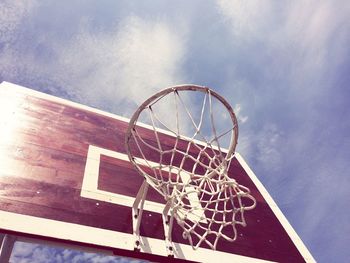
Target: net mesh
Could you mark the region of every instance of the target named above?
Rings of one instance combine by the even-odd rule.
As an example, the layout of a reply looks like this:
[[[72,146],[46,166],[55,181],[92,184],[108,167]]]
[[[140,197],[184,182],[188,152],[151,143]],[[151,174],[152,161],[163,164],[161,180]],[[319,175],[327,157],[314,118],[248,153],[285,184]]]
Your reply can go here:
[[[234,149],[237,142],[237,122],[231,107],[224,106],[230,117],[225,123],[226,129],[217,130],[214,120],[218,121],[215,115],[215,103],[223,103],[222,98],[208,89],[201,89],[203,96],[200,109],[195,119],[186,104],[185,100],[177,89],[172,89],[145,102],[132,119],[129,129],[129,135],[127,142],[130,159],[137,169],[145,178],[150,185],[160,193],[171,206],[171,214],[183,230],[183,238],[187,239],[194,249],[198,248],[202,243],[215,250],[219,240],[224,239],[231,242],[237,239],[237,225],[246,226],[244,212],[255,207],[256,201],[248,188],[240,184],[233,178],[229,177],[228,170],[234,157]],[[160,115],[153,106],[166,96],[172,94],[175,108],[171,111],[172,115]],[[148,123],[153,129],[146,129],[141,126],[137,126],[136,122],[142,113],[147,115]],[[179,127],[184,124],[192,129],[186,129],[193,133],[188,136],[184,136]],[[224,136],[230,136],[228,151],[221,146],[225,141]],[[181,115],[186,117],[187,121],[183,123]],[[209,125],[204,124],[205,120],[209,121]],[[165,116],[166,120],[161,119]]]

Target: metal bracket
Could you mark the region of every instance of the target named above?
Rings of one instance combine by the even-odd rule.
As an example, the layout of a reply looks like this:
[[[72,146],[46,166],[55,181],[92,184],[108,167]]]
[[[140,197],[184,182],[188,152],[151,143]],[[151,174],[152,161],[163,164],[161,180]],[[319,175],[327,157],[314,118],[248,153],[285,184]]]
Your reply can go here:
[[[135,251],[139,251],[141,250],[140,229],[140,225],[142,216],[143,208],[149,184],[144,180],[138,192],[132,207],[132,215],[133,229],[133,233],[135,241],[134,248]]]
[[[173,215],[173,211],[171,209],[171,215],[169,215],[169,211],[172,206],[172,202],[170,199],[166,204],[162,214],[163,223],[166,246],[168,257],[174,257],[174,250],[172,244],[172,235],[173,219],[174,219]]]

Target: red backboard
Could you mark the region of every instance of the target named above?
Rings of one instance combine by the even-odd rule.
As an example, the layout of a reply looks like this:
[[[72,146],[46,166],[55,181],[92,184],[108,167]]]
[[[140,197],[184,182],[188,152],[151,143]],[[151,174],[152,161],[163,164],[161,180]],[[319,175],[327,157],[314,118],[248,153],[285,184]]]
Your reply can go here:
[[[140,252],[134,252],[134,240],[132,232],[131,207],[143,179],[131,165],[125,152],[124,140],[128,119],[8,83],[4,82],[0,85],[0,122],[1,126],[0,147],[0,230],[13,231],[20,235],[29,235],[40,238],[50,238],[61,241],[113,250],[120,254],[154,260],[166,260],[167,253],[165,245],[161,214],[165,203],[163,197],[153,189],[149,190],[141,223],[142,246]],[[201,262],[212,262],[219,259],[224,262],[314,262],[313,258],[263,186],[240,155],[236,153],[236,157],[231,163],[229,171],[235,179],[250,189],[257,202],[257,207],[246,215],[247,227],[238,227],[238,239],[234,242],[222,241],[218,244],[216,252],[204,246],[195,251],[182,236],[182,232],[175,222],[173,231],[174,251],[175,258]],[[163,134],[164,138],[171,135]]]

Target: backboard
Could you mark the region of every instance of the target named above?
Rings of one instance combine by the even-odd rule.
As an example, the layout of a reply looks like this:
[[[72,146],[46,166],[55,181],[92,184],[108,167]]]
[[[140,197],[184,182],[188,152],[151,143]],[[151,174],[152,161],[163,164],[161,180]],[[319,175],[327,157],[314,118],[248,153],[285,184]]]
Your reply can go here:
[[[0,121],[1,125],[0,150],[0,229],[42,239],[52,239],[66,243],[77,244],[111,250],[117,254],[158,261],[168,260],[165,245],[161,214],[165,202],[162,196],[151,188],[148,192],[140,229],[143,244],[140,252],[134,251],[134,242],[132,231],[131,208],[143,179],[132,166],[125,151],[124,139],[128,123],[128,119],[12,84],[4,82],[0,84]],[[220,258],[220,262],[314,262],[313,258],[268,193],[241,156],[237,153],[228,171],[240,182],[250,188],[257,201],[257,207],[246,216],[248,227],[238,227],[238,239],[234,242],[221,241],[215,251],[203,246],[194,251],[183,237],[181,229],[175,224],[173,230],[174,253],[175,259],[199,262],[212,262]],[[162,138],[165,142],[170,134],[162,134]],[[144,124],[145,137],[149,128]]]

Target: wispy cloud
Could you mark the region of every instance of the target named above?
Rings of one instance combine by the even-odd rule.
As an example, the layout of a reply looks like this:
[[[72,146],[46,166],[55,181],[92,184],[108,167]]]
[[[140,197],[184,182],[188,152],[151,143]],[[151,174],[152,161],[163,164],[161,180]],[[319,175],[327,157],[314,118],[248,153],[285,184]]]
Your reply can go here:
[[[28,263],[32,262],[41,263],[68,263],[66,262],[75,263],[125,263],[127,262],[138,263],[147,262],[142,260],[126,258],[122,258],[114,256],[108,256],[99,254],[82,252],[58,247],[46,246],[28,243],[20,242],[16,242],[14,248],[10,261],[17,263]]]
[[[15,31],[21,23],[23,18],[30,12],[37,2],[32,0],[17,1],[13,1],[5,0],[0,2],[0,38],[1,42],[8,42],[13,40],[14,35]]]
[[[68,39],[53,35],[49,32],[32,36],[38,41],[33,46],[29,46],[30,52],[23,52],[22,46],[8,46],[2,53],[0,60],[1,64],[0,69],[8,78],[19,79],[21,74],[37,76],[39,82],[44,82],[48,80],[52,83],[51,92],[57,92],[57,86],[62,87],[70,96],[81,102],[111,111],[122,113],[128,112],[119,104],[126,103],[139,103],[161,87],[166,87],[180,82],[182,78],[181,66],[185,52],[186,35],[184,31],[167,24],[163,19],[148,21],[131,14],[115,25],[115,30],[106,32],[92,30],[92,24],[86,19],[82,18],[74,35]],[[6,43],[6,39],[1,40]]]
[[[185,50],[183,38],[167,25],[161,21],[146,21],[131,15],[118,25],[116,32],[94,34],[83,28],[81,32],[67,45],[62,48],[57,47],[58,61],[61,69],[70,72],[69,80],[71,84],[67,87],[77,90],[93,104],[100,106],[104,104],[113,105],[113,99],[117,103],[123,100],[128,100],[139,103],[161,87],[165,87],[181,78],[180,67]]]
[[[339,238],[337,227],[326,223],[325,218],[330,218],[330,213],[337,214],[334,220],[347,221],[350,217],[342,212],[342,207],[346,206],[345,199],[349,200],[350,194],[346,193],[344,185],[350,185],[345,170],[348,162],[341,156],[350,154],[346,147],[349,143],[349,137],[346,131],[349,127],[343,113],[348,112],[344,96],[346,85],[338,80],[345,77],[340,75],[349,66],[345,61],[348,56],[349,30],[348,15],[350,11],[350,5],[345,1],[295,1],[286,5],[281,5],[271,1],[257,2],[225,1],[217,1],[219,10],[225,18],[224,23],[229,30],[232,42],[250,66],[248,71],[240,73],[237,66],[226,79],[227,86],[233,83],[237,90],[230,93],[236,95],[246,92],[246,96],[239,96],[241,106],[250,109],[247,113],[249,120],[242,128],[240,145],[256,169],[272,194],[277,197],[281,206],[301,235],[308,233],[304,239],[316,254],[321,252],[318,242],[312,244],[311,240],[322,239],[326,236],[333,240],[327,243],[331,251],[338,249],[345,253],[344,240]],[[339,186],[335,181],[342,182]]]
[[[273,5],[271,1],[266,1],[262,2],[257,0],[250,1],[228,0],[218,0],[217,3],[220,11],[226,19],[227,23],[231,30],[232,35],[234,36],[236,41],[242,42],[249,41],[254,41],[262,37],[264,32],[268,32],[270,26],[272,21],[276,16],[269,16],[273,11]]]

